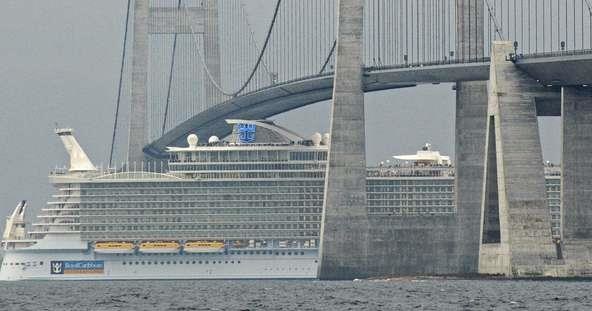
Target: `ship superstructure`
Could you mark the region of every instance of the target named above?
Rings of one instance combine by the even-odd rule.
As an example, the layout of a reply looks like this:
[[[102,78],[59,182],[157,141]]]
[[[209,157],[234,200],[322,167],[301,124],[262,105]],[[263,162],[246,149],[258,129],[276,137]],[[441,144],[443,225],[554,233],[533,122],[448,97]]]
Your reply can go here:
[[[102,169],[95,167],[74,138],[70,129],[56,130],[71,157],[68,169],[53,171],[49,179],[57,190],[27,233],[24,227],[25,202],[21,203],[8,219],[2,245],[6,254],[0,270],[0,279],[9,280],[32,279],[159,279],[316,278],[317,274],[325,172],[330,135],[315,134],[308,140],[269,121],[227,120],[233,134],[222,140],[213,135],[203,144],[195,134],[188,135],[186,147],[168,147],[170,158],[166,166],[146,163],[129,164],[121,168]],[[454,169],[449,160],[427,145],[415,155],[399,156],[368,170],[368,212],[377,217],[397,217],[403,215],[455,215]],[[549,183],[552,197],[557,186],[554,181]]]

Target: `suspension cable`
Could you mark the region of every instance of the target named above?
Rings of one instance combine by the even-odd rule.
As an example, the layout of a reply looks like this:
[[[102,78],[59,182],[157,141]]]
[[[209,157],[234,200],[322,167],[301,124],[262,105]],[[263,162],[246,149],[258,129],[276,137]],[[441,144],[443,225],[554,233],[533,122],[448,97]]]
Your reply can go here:
[[[489,0],[485,0],[485,4],[487,5],[489,15],[493,21],[494,27],[495,32],[498,34],[500,40],[503,40],[503,36],[501,32],[500,28],[497,23],[496,15],[492,12],[491,6],[489,2]]]
[[[200,52],[199,47],[194,29],[192,24],[190,24],[190,28],[192,37],[196,43],[196,49],[204,70],[213,86],[224,95],[232,97],[235,97],[243,91],[249,84],[255,75],[258,68],[262,61],[265,52],[269,43],[278,15],[279,10],[282,0],[277,0],[275,8],[273,17],[268,30],[264,44],[259,54],[259,56],[248,78],[240,88],[236,91],[232,92],[224,91],[220,84],[213,77],[213,76],[205,62],[204,55]],[[184,6],[184,11],[187,16],[189,16],[188,11],[188,7]]]
[[[324,63],[319,72],[319,74],[322,74],[325,70],[329,63],[333,55],[336,48],[337,40],[334,40],[332,47]]]
[[[122,90],[124,70],[126,55],[126,49],[128,33],[128,29],[130,13],[131,5],[131,0],[128,0],[127,4],[125,25],[121,63],[118,89],[118,93],[116,102],[116,106],[112,136],[109,158],[109,168],[112,165],[116,135],[118,125],[118,121],[120,106]]]

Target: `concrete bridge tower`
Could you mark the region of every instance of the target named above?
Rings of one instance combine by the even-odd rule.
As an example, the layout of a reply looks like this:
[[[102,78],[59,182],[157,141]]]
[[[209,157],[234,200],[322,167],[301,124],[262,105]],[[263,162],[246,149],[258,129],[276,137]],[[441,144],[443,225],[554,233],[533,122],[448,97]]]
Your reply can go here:
[[[482,225],[479,270],[481,274],[502,274],[510,277],[547,276],[559,276],[558,267],[562,264],[560,251],[554,246],[551,234],[550,212],[547,204],[544,168],[537,119],[536,99],[550,90],[541,86],[538,82],[517,67],[512,60],[514,49],[512,42],[494,42],[492,48],[489,89],[485,171],[482,210]]]
[[[149,0],[134,0],[133,18],[132,71],[132,93],[129,129],[128,148],[128,163],[141,163],[145,160],[142,150],[148,140],[147,135],[147,122],[146,118],[147,104],[148,78],[149,44],[149,24],[148,26],[150,11]]]
[[[562,182],[561,189],[562,229],[562,239],[558,246],[562,248],[562,254],[568,265],[563,274],[570,276],[592,275],[592,155],[592,91],[591,87],[573,86],[567,86],[562,88]]]
[[[363,86],[362,82],[363,70],[363,38],[364,0],[338,0],[338,25],[336,62],[331,119],[331,140],[325,186],[325,193],[321,234],[321,258],[319,275],[320,279],[353,279],[367,276],[367,259],[369,231],[366,196],[365,121]]]
[[[151,8],[148,0],[134,0],[133,18],[132,97],[128,145],[128,163],[140,163],[146,160],[142,149],[148,143],[147,130],[147,103],[150,48],[150,36],[154,34],[179,34],[202,35],[204,40],[203,48],[206,66],[212,77],[219,83],[221,74],[220,65],[219,27],[218,21],[219,13],[217,0],[203,0],[203,6],[187,8],[182,7],[162,8]],[[212,84],[208,79],[205,83],[207,105],[211,105],[216,99],[217,92]],[[187,20],[192,25],[178,23],[179,20]],[[182,18],[189,14],[189,19]]]
[[[456,124],[455,135],[456,195],[458,222],[456,237],[459,273],[477,273],[478,264],[481,199],[485,148],[487,104],[487,81],[456,82]],[[464,61],[476,60],[484,57],[484,38],[485,34],[484,25],[484,0],[456,0],[457,24],[457,33],[456,59]]]

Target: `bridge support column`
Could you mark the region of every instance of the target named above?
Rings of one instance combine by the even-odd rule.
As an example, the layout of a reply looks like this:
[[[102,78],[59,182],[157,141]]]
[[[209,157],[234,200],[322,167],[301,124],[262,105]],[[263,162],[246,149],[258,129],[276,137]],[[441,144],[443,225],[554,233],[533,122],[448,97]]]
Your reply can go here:
[[[592,156],[592,97],[592,89],[579,87],[563,87],[562,92],[562,184],[561,188],[562,206],[562,237],[563,255],[569,266],[568,274],[579,276],[592,274],[591,256],[592,242]]]
[[[477,81],[473,82],[459,82],[456,86],[455,164],[457,173],[455,178],[457,215],[458,219],[456,244],[458,259],[458,273],[469,274],[477,273],[479,257],[479,236],[481,212],[481,197],[484,169],[484,161],[487,120],[487,81]]]
[[[325,279],[353,279],[367,276],[367,251],[369,235],[369,228],[366,201],[365,119],[362,77],[362,57],[364,0],[338,0],[338,32],[336,62],[331,121],[331,140],[325,184],[325,193],[321,234],[321,259],[318,278]]]
[[[456,238],[456,251],[458,258],[458,273],[467,274],[477,273],[478,267],[481,194],[483,179],[487,110],[487,81],[475,81],[473,82],[457,82],[456,87],[456,109],[455,154],[456,175],[455,182],[456,201],[458,220]],[[484,58],[484,0],[456,0],[456,9],[458,13],[457,24],[457,58],[466,61]]]
[[[149,25],[148,21],[149,11],[149,0],[134,0],[133,39],[132,78],[132,99],[130,117],[128,148],[128,162],[132,165],[132,163],[142,163],[145,159],[142,149],[147,143],[146,113],[147,105],[148,60],[149,50],[149,35],[148,31]]]
[[[532,276],[554,276],[558,274],[551,264],[557,259],[556,250],[552,242],[550,216],[546,198],[545,179],[541,146],[538,128],[535,98],[541,87],[526,74],[517,69],[513,62],[508,59],[513,50],[512,42],[493,42],[490,75],[485,166],[485,177],[481,227],[482,225],[479,267],[479,274],[500,274],[517,277]]]
[[[204,51],[205,63],[209,72],[217,84],[221,83],[221,69],[220,50],[219,27],[219,11],[218,4],[219,0],[207,0],[204,2],[205,8],[204,41]],[[212,82],[208,78],[205,87],[206,97],[205,95],[206,107],[210,107],[215,104],[221,102],[221,95]]]

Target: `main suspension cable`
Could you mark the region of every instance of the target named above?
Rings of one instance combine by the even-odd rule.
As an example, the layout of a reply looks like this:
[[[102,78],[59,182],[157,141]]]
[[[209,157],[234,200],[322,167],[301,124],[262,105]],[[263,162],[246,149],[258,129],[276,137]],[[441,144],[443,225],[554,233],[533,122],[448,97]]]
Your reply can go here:
[[[128,0],[127,5],[125,25],[121,63],[118,89],[118,93],[116,102],[116,106],[112,136],[110,151],[109,160],[109,167],[111,167],[113,159],[115,141],[118,124],[118,119],[120,107],[121,98],[123,81],[124,70],[126,55],[126,51],[128,32],[129,19],[130,15],[131,4],[131,0]]]

